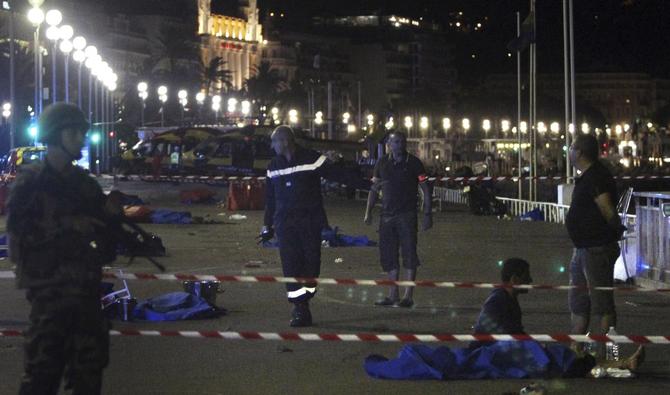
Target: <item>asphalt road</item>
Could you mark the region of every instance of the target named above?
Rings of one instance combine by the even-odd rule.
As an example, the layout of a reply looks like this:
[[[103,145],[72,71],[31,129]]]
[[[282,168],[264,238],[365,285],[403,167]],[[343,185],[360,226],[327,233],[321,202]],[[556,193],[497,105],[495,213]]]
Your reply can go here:
[[[430,393],[485,394],[516,393],[532,380],[420,381],[387,381],[368,378],[363,369],[363,358],[372,353],[393,357],[402,346],[397,343],[239,341],[160,337],[113,337],[111,343],[111,364],[105,373],[104,394],[279,394],[294,393],[355,394]],[[472,216],[456,206],[434,215],[435,228],[420,235],[420,279],[499,282],[498,260],[517,255],[530,261],[534,282],[545,284],[567,284],[567,273],[559,271],[570,259],[571,247],[563,228],[554,224],[508,221]],[[179,189],[193,189],[194,185],[123,183],[118,184],[124,192],[139,194],[154,206],[182,210],[223,222],[219,224],[183,225],[148,225],[144,227],[162,237],[170,255],[160,260],[172,272],[215,274],[282,275],[276,250],[257,247],[254,240],[262,221],[261,211],[241,212],[248,218],[235,221],[218,205],[182,205],[177,202]],[[316,326],[299,332],[469,333],[488,290],[419,288],[415,293],[416,305],[411,309],[373,307],[373,302],[385,293],[383,287],[321,286],[312,306]],[[290,307],[285,299],[284,287],[278,284],[224,283],[218,301],[229,313],[219,319],[162,323],[114,321],[114,328],[282,332],[293,331],[288,325]],[[545,383],[550,393],[581,394],[670,394],[670,357],[668,346],[648,346],[647,359],[637,379],[588,379],[552,380]],[[669,335],[668,296],[651,293],[619,293],[616,299],[620,318],[618,328],[620,334]],[[570,330],[565,291],[535,290],[520,297],[527,333],[558,333]],[[351,278],[382,278],[376,247],[357,248],[323,248],[322,277]],[[364,234],[377,241],[376,224],[368,228],[362,221],[364,202],[332,197],[326,200],[331,225],[339,226],[342,233],[354,235]],[[21,338],[0,338],[0,394],[16,394],[22,369]],[[0,280],[0,329],[26,329],[28,305],[10,280]],[[133,296],[141,299],[181,289],[181,283],[165,281],[129,282]],[[142,272],[155,270],[148,262],[140,260],[126,270]],[[0,260],[0,271],[12,268],[8,260]],[[622,346],[624,355],[632,351],[633,346]],[[222,200],[226,190],[215,188]],[[126,260],[121,258],[114,266],[121,266]],[[464,343],[449,344],[456,348]]]

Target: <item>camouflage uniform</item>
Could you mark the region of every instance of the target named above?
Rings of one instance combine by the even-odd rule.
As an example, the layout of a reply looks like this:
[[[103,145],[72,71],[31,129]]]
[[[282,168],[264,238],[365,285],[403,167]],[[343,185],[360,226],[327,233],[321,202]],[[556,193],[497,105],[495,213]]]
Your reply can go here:
[[[67,387],[72,387],[75,394],[95,394],[100,392],[102,372],[108,363],[109,337],[109,323],[102,314],[100,302],[100,287],[103,265],[114,257],[103,253],[106,249],[104,235],[94,233],[86,234],[75,231],[72,226],[72,216],[87,216],[104,220],[105,197],[98,183],[77,166],[69,166],[60,174],[46,162],[22,169],[11,190],[7,225],[10,241],[10,257],[17,266],[17,281],[19,288],[27,289],[27,299],[31,303],[30,326],[25,335],[25,371],[19,394],[55,394],[59,390],[61,377],[65,374]]]

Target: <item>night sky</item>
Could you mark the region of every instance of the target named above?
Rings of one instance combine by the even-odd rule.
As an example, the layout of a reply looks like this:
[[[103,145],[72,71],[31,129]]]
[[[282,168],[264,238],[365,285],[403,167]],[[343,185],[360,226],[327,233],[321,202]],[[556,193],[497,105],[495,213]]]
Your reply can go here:
[[[345,15],[370,14],[382,9],[381,14],[402,14],[417,18],[421,17],[447,25],[458,11],[462,11],[466,20],[474,23],[488,17],[483,30],[467,34],[445,33],[454,50],[454,64],[464,79],[478,79],[485,74],[499,72],[515,72],[514,57],[508,58],[506,44],[515,35],[516,29],[515,11],[521,11],[523,19],[527,14],[530,1],[494,0],[414,0],[410,1],[352,0],[258,0],[262,13],[268,10],[281,10],[297,25],[315,15]],[[670,77],[670,0],[612,0],[584,1],[574,0],[576,67],[578,72],[616,71],[645,72],[658,77]],[[562,26],[562,0],[537,0],[538,72],[562,72],[563,31]],[[233,0],[219,0],[220,4],[230,4]]]

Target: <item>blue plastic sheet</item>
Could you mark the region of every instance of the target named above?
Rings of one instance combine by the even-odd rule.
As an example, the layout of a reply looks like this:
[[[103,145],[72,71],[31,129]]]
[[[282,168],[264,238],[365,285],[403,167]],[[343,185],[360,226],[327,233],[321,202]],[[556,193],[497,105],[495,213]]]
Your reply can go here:
[[[146,300],[138,304],[133,311],[133,317],[140,320],[157,321],[171,321],[197,319],[212,318],[220,316],[225,314],[225,309],[215,307],[206,302],[203,298],[184,292],[173,292],[152,298]]]
[[[191,213],[187,211],[185,212],[180,212],[171,210],[163,209],[154,209],[151,214],[151,222],[155,224],[188,224],[192,223]]]
[[[322,229],[321,236],[323,242],[327,242],[329,247],[365,247],[378,245],[375,241],[370,240],[367,236],[363,235],[359,236],[352,236],[338,233],[339,228],[336,226],[331,228],[329,227]],[[278,248],[279,246],[277,239],[272,239],[271,241],[263,242],[263,247],[268,248]]]
[[[403,347],[395,359],[388,359],[379,355],[370,355],[365,359],[364,368],[369,376],[382,379],[408,380],[431,379],[443,380],[450,379],[486,379],[519,378],[578,377],[585,375],[594,365],[596,361],[577,359],[575,353],[562,344],[551,344],[544,346],[536,341],[500,341],[491,343],[476,343],[466,348],[450,348],[446,346],[435,348],[424,345],[408,345]]]

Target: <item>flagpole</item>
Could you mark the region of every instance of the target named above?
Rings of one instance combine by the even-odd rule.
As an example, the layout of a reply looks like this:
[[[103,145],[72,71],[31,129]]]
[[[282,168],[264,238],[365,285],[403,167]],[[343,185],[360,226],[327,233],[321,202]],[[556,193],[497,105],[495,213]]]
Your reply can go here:
[[[569,15],[570,49],[570,72],[571,94],[571,115],[572,123],[574,126],[575,134],[577,129],[576,118],[575,86],[575,76],[574,53],[574,31],[573,8],[573,0],[569,0]],[[575,175],[571,167],[569,170],[569,176]],[[567,182],[572,182],[569,178]]]
[[[563,0],[563,37],[564,41],[563,45],[564,59],[564,113],[565,147],[570,147],[571,143],[571,135],[569,129],[569,124],[571,123],[570,114],[571,105],[570,102],[570,84],[569,80],[570,76],[569,69],[569,43],[568,20],[568,0]],[[565,153],[566,177],[566,183],[570,183],[571,163],[569,153],[566,149]]]
[[[518,166],[517,170],[518,176],[518,199],[522,199],[522,193],[523,189],[522,180],[522,162],[521,139],[520,123],[521,121],[521,51],[517,49],[517,121],[516,123],[517,127],[517,138],[518,148],[517,152]],[[516,11],[517,27],[517,38],[519,38],[521,34],[521,25],[520,12]]]
[[[537,125],[537,57],[536,34],[537,33],[536,24],[537,17],[536,12],[536,0],[531,0],[532,25],[533,39],[531,43],[532,69],[532,120],[533,118],[532,127],[532,142],[533,174],[533,196],[531,200],[535,201],[538,199],[537,182],[537,150],[537,132],[538,134]]]

